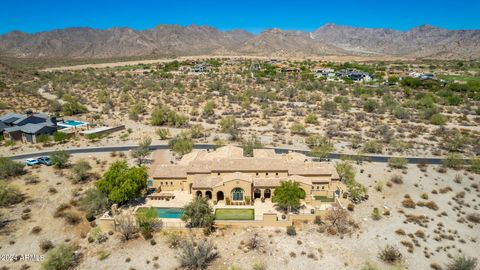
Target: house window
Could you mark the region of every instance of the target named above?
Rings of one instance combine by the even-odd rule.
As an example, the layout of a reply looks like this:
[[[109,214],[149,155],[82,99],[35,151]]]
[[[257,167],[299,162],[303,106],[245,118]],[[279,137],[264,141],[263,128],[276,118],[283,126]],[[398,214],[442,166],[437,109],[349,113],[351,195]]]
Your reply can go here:
[[[244,194],[244,190],[240,188],[236,188],[232,190],[232,200],[237,201],[243,201]]]
[[[322,190],[326,189],[325,188],[325,186],[322,186]]]
[[[256,176],[259,176],[259,172],[256,172]]]
[[[173,185],[173,182],[170,182],[171,185]]]
[[[219,172],[216,174],[219,176],[222,174]]]
[[[268,172],[266,172],[265,175],[268,176]]]
[[[275,174],[277,177],[279,175],[277,171]]]
[[[160,185],[163,185],[163,182],[160,182]]]
[[[317,186],[317,191],[319,188],[319,186]]]

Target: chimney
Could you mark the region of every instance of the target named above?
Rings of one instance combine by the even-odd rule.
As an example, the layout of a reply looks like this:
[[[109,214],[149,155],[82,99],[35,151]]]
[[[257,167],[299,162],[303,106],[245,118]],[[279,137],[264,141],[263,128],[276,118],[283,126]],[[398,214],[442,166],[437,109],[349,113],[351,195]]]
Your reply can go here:
[[[50,121],[55,127],[57,125],[57,121],[56,116],[52,116],[50,117]]]

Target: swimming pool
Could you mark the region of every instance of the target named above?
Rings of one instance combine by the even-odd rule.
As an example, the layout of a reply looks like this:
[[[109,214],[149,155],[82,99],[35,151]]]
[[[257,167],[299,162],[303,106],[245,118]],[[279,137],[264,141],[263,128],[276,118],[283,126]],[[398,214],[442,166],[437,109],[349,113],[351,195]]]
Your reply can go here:
[[[63,122],[66,124],[72,126],[78,126],[88,124],[85,122],[78,121],[72,120],[67,120]]]
[[[57,126],[64,128],[70,128],[75,127],[84,126],[88,124],[87,122],[78,121],[74,120],[66,120],[62,122],[57,122]]]
[[[157,215],[159,218],[174,219],[180,219],[184,212],[184,209],[182,208],[167,208],[155,207],[157,214]],[[140,208],[136,211],[143,211],[140,209],[147,209],[143,207],[141,208]]]

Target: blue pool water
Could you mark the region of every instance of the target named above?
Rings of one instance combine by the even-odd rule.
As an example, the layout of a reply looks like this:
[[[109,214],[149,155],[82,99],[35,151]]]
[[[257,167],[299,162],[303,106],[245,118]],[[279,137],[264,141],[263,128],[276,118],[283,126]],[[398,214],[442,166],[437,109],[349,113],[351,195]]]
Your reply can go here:
[[[87,123],[79,121],[71,120],[67,120],[63,122],[66,124],[72,126],[77,126],[82,125]]]
[[[156,208],[157,214],[160,218],[171,218],[180,219],[184,212],[184,209],[182,208]]]

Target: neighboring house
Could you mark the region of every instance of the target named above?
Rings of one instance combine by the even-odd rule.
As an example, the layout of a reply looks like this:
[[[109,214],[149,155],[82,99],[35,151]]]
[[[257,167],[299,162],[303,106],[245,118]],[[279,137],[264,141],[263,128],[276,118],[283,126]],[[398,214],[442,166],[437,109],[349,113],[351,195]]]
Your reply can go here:
[[[412,72],[408,74],[410,75],[408,76],[416,78],[423,80],[431,79],[435,79],[435,75],[430,73],[424,73]]]
[[[208,72],[208,68],[206,64],[204,63],[199,63],[201,64],[196,64],[192,69],[191,71],[195,73],[201,73]]]
[[[260,71],[261,67],[259,63],[251,63],[249,66],[249,71],[251,72],[255,72]]]
[[[216,201],[227,200],[234,204],[243,204],[253,199],[268,198],[272,197],[276,188],[284,181],[291,181],[299,183],[300,188],[305,192],[305,202],[309,203],[315,200],[315,196],[322,196],[332,198],[341,194],[344,188],[333,165],[329,164],[308,161],[306,156],[298,153],[278,154],[272,149],[254,149],[254,157],[244,157],[242,148],[231,146],[224,146],[212,152],[204,150],[193,152],[186,155],[175,165],[167,164],[157,164],[155,160],[149,171],[149,188],[153,188],[157,191],[150,195],[150,199],[158,197],[165,191],[186,191],[194,196],[201,196]]]
[[[331,78],[335,77],[335,70],[331,68],[321,68],[314,71],[315,77],[320,78],[320,77]]]
[[[365,72],[353,69],[348,69],[346,70],[342,70],[338,71],[336,75],[341,78],[348,78],[352,80],[353,81],[361,81],[365,82],[373,80],[373,76],[367,72]]]
[[[3,133],[5,139],[16,140],[20,140],[27,142],[35,143],[37,136],[44,134],[53,134],[57,129],[57,121],[55,117],[52,117],[46,114],[35,114],[31,111],[28,111],[24,114],[12,113],[8,113],[0,117],[0,133],[4,132]]]

